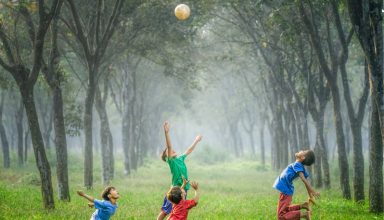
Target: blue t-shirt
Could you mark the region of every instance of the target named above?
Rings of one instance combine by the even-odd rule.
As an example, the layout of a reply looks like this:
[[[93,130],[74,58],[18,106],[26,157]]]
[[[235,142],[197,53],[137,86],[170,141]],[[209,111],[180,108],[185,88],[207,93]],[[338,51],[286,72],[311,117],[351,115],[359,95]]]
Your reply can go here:
[[[109,220],[111,216],[115,213],[117,206],[118,208],[117,204],[113,204],[109,201],[104,200],[100,200],[94,199],[94,206],[96,209],[96,210],[93,214],[91,219],[94,220]]]
[[[282,193],[289,196],[292,196],[294,192],[293,180],[299,177],[299,172],[303,172],[305,178],[308,178],[309,176],[308,172],[305,169],[304,165],[300,162],[296,162],[287,166],[287,167],[274,182],[273,187],[278,190]]]

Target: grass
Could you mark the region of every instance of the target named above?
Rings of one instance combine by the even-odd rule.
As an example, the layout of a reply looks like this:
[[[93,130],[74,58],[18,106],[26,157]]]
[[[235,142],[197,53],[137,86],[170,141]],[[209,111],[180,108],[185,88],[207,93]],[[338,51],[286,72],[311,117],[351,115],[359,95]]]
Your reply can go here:
[[[229,219],[243,220],[258,219],[276,219],[276,206],[279,193],[271,187],[278,173],[266,169],[262,170],[257,162],[236,160],[218,164],[200,164],[192,157],[192,161],[187,161],[190,179],[198,181],[201,189],[201,198],[199,204],[189,212],[189,219]],[[22,168],[0,169],[0,219],[89,219],[94,210],[87,207],[87,202],[82,198],[76,195],[76,190],[83,189],[88,194],[98,198],[102,189],[99,164],[95,164],[94,175],[95,182],[93,190],[86,190],[82,187],[83,183],[82,163],[80,157],[72,155],[69,163],[71,198],[71,202],[58,202],[55,188],[55,209],[48,211],[43,209],[38,174],[33,160],[29,161],[27,166]],[[146,220],[155,219],[159,212],[165,192],[169,189],[170,181],[169,169],[166,164],[156,159],[145,161],[145,165],[127,177],[122,174],[122,164],[117,161],[115,178],[111,184],[117,188],[121,196],[119,200],[119,207],[112,219],[141,219]],[[333,186],[333,190],[320,190],[322,198],[318,200],[318,205],[314,207],[313,219],[383,219],[384,215],[376,215],[369,213],[367,204],[358,205],[353,202],[342,199],[339,188]],[[296,192],[293,198],[294,203],[302,202],[307,198],[305,189],[301,181],[295,181]],[[54,186],[56,186],[55,167],[52,168]],[[193,189],[188,192],[188,198],[193,198]],[[335,178],[334,185],[339,182]]]

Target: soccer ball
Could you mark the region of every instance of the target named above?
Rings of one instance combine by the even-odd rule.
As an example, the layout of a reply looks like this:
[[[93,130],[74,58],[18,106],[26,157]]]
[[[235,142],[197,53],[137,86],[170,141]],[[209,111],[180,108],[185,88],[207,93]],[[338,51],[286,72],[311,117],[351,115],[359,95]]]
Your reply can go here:
[[[188,5],[184,4],[180,4],[176,6],[175,11],[175,15],[177,18],[177,19],[181,20],[185,20],[189,18],[190,14],[190,9]]]

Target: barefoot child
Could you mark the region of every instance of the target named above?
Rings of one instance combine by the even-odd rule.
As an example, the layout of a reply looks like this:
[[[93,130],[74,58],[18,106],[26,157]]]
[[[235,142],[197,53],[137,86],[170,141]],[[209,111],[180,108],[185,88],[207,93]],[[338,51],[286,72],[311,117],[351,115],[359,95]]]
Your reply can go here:
[[[188,173],[187,168],[184,161],[187,156],[193,151],[197,144],[201,141],[202,137],[201,134],[197,136],[191,146],[186,150],[184,154],[177,156],[176,152],[173,150],[170,138],[169,131],[169,123],[165,122],[163,126],[165,134],[166,142],[166,148],[163,152],[161,157],[163,161],[167,162],[170,168],[172,175],[172,186],[182,186],[183,182],[183,177],[188,180]],[[168,201],[166,196],[165,196],[161,210],[156,220],[162,220],[171,212],[172,208],[172,203]],[[187,183],[184,189],[185,189],[186,193],[190,187],[189,183]]]
[[[316,198],[320,196],[320,193],[314,191],[307,179],[309,175],[305,169],[304,165],[311,166],[315,161],[315,156],[313,150],[307,150],[303,151],[300,151],[295,154],[296,161],[288,166],[280,175],[275,181],[273,187],[280,191],[280,195],[277,210],[278,220],[298,220],[302,218],[311,219],[311,212],[310,207],[308,202],[303,202],[305,203],[295,205],[291,205],[292,199],[294,192],[293,180],[299,177],[303,182],[308,192],[309,198],[316,197]],[[305,209],[307,210],[301,213],[300,209]]]
[[[112,186],[107,186],[103,191],[101,195],[102,199],[104,200],[98,200],[86,194],[82,191],[77,191],[78,195],[79,195],[85,198],[89,201],[88,205],[89,207],[93,207],[93,205],[96,209],[96,210],[92,215],[91,220],[109,220],[111,216],[115,213],[117,207],[118,207],[116,202],[119,197],[119,195],[116,189]]]
[[[186,195],[184,188],[187,182],[184,178],[185,182],[181,187],[177,186],[172,187],[168,193],[167,194],[167,198],[172,204],[172,211],[168,220],[186,220],[188,216],[188,212],[189,210],[197,205],[200,196],[198,188],[198,184],[197,182],[193,182],[189,185],[195,190],[195,195],[193,199],[192,200],[188,200],[184,199]]]

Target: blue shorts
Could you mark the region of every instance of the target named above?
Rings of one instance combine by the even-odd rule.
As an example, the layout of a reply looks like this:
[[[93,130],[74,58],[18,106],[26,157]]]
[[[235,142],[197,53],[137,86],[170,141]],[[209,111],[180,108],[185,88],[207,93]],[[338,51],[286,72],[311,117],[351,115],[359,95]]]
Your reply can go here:
[[[167,216],[170,212],[171,214],[172,208],[172,203],[168,200],[166,196],[164,198],[163,204],[161,208],[161,211],[165,213]],[[187,192],[186,190],[186,195],[185,200],[187,196]]]

